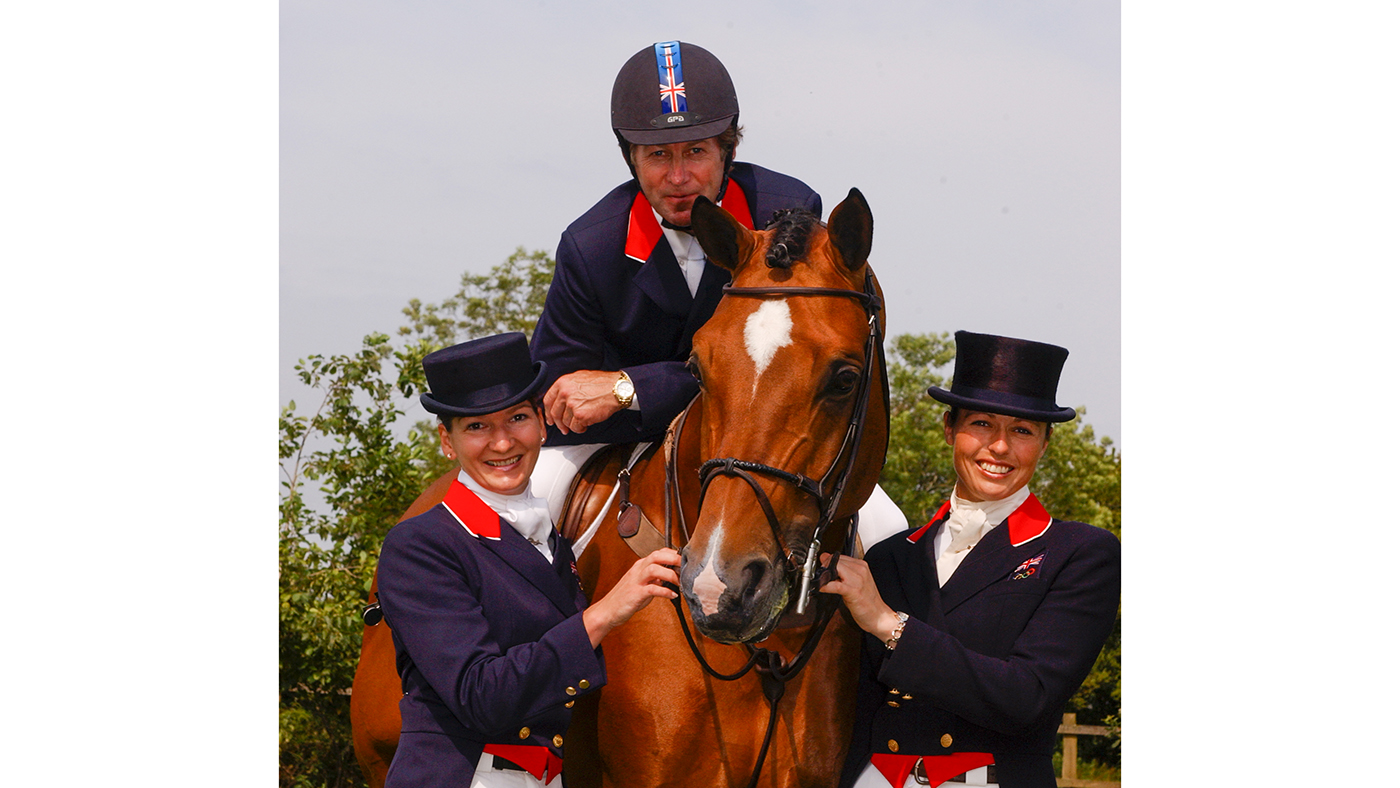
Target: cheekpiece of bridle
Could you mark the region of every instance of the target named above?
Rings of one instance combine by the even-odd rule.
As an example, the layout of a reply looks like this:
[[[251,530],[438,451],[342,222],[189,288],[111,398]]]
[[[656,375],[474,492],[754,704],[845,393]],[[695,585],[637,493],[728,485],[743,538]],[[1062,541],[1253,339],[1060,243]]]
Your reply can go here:
[[[852,298],[865,309],[869,329],[865,349],[865,363],[851,416],[840,448],[831,466],[820,480],[758,462],[733,458],[713,458],[699,465],[701,488],[697,511],[702,507],[706,490],[717,475],[737,476],[752,488],[780,548],[785,552],[788,573],[796,570],[797,552],[788,546],[772,504],[753,475],[759,473],[787,483],[817,500],[819,520],[802,560],[802,578],[795,613],[802,615],[813,592],[816,564],[824,534],[835,518],[855,466],[876,365],[884,367],[883,348],[878,315],[883,303],[876,293],[873,275],[867,266],[863,291],[820,287],[723,287],[724,296],[757,297],[822,296]],[[705,673],[722,681],[736,680],[756,668],[770,709],[770,718],[749,787],[756,786],[776,725],[778,704],[787,684],[808,662],[837,607],[834,601],[824,606],[791,663],[786,663],[777,652],[744,644],[751,654],[742,668],[728,675],[717,672],[698,649],[678,596],[671,600],[690,648]],[[674,524],[678,519],[682,532],[689,538],[679,494],[677,448],[681,431],[696,397],[671,425],[665,440],[665,545],[674,548]],[[851,553],[858,515],[851,515],[843,553]],[[888,380],[881,391],[888,411]],[[821,570],[823,575],[833,571],[829,565]]]

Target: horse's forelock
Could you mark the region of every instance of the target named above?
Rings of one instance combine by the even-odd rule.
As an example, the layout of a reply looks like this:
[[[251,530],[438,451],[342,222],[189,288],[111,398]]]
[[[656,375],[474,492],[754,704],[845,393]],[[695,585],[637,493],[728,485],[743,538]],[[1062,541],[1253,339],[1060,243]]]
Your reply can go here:
[[[772,233],[766,256],[766,264],[771,268],[789,269],[792,264],[802,257],[807,247],[812,229],[820,224],[820,218],[804,209],[786,209],[776,211],[768,228]]]

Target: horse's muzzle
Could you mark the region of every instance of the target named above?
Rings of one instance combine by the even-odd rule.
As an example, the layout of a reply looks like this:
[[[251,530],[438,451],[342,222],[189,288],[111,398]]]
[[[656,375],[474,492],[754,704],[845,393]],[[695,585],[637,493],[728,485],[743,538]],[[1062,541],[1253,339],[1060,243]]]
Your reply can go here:
[[[681,588],[697,630],[707,637],[722,643],[756,642],[766,637],[776,626],[789,600],[789,582],[786,562],[761,553],[751,553],[726,560],[710,550],[708,556],[690,556],[688,546],[682,553]]]

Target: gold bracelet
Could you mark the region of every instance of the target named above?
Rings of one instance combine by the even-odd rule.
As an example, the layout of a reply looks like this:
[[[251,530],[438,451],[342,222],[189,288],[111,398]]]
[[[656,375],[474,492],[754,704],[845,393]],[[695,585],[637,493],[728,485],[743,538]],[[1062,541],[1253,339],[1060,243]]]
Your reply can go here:
[[[909,617],[907,613],[895,611],[895,614],[899,619],[889,639],[885,640],[885,645],[887,649],[893,651],[901,637],[907,621]]]

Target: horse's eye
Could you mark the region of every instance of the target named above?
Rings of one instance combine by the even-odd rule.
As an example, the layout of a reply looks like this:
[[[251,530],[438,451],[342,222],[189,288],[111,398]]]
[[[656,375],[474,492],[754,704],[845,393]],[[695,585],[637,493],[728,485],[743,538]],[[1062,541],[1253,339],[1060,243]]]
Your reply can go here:
[[[686,370],[698,381],[702,380],[699,366],[695,360],[692,358],[685,363]]]
[[[844,396],[849,394],[855,390],[860,381],[860,376],[857,370],[849,367],[840,370],[833,378],[831,387],[833,394],[837,396]]]

